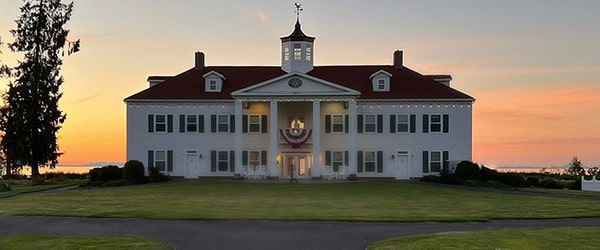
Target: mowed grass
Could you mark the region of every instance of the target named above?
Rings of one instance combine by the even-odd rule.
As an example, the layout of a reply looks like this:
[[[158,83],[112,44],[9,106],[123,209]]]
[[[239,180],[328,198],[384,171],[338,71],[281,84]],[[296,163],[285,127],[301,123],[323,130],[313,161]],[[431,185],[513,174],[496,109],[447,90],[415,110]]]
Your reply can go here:
[[[403,249],[507,249],[515,250],[520,249],[532,250],[537,249],[600,249],[600,237],[594,237],[600,234],[600,227],[566,227],[562,228],[526,229],[492,229],[470,232],[447,233],[439,234],[408,237],[377,242],[369,246],[367,249],[372,250]]]
[[[62,182],[52,184],[36,185],[30,185],[31,180],[20,180],[18,181],[6,181],[12,185],[10,185],[11,189],[10,191],[6,191],[0,192],[0,198],[15,196],[20,194],[27,193],[37,192],[54,189],[63,187],[80,185],[82,183],[86,180],[70,180]],[[4,182],[0,182],[0,186],[1,184]]]
[[[51,250],[56,249],[65,250],[74,249],[72,250],[87,249],[138,249],[142,250],[151,249],[151,250],[174,249],[172,245],[161,241],[139,237],[128,236],[124,237],[83,237],[59,236],[37,235],[17,235],[15,236],[0,236],[0,249],[40,249]]]
[[[230,220],[292,220],[325,221],[479,221],[494,219],[535,219],[577,217],[600,217],[600,200],[560,198],[508,194],[480,191],[469,191],[447,187],[405,183],[383,182],[313,183],[307,184],[257,183],[210,181],[193,181],[106,188],[71,190],[58,193],[31,194],[19,196],[10,199],[0,200],[0,215],[37,215],[103,217],[129,217],[167,219]]]

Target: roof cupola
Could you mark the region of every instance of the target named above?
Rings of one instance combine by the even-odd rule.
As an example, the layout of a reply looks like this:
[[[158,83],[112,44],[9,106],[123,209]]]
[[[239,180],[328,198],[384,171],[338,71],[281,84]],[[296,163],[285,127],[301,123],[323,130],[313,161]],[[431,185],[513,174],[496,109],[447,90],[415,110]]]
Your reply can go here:
[[[308,36],[302,31],[299,16],[302,11],[301,5],[296,3],[295,5],[296,9],[296,15],[297,15],[295,27],[292,33],[288,36],[280,38],[282,43],[281,50],[282,70],[288,73],[293,72],[307,73],[313,69],[314,53],[313,47],[315,38]]]

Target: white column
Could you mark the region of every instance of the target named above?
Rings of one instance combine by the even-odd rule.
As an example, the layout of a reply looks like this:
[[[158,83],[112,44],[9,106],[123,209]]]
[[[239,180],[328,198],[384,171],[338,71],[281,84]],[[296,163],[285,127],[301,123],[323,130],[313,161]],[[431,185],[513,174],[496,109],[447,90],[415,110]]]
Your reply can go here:
[[[320,100],[313,100],[313,119],[312,144],[312,154],[313,160],[311,174],[312,177],[318,177],[321,175],[320,158],[320,138],[321,116],[321,111],[320,113],[321,105]]]
[[[242,164],[242,148],[243,142],[242,125],[242,100],[237,99],[234,104],[235,126],[234,146],[235,154],[235,162],[236,172],[240,171]]]
[[[347,124],[348,128],[349,135],[348,146],[348,173],[357,173],[357,151],[356,147],[357,143],[356,144],[357,128],[357,117],[356,102],[353,98],[352,100],[348,101],[348,108],[349,124]]]
[[[278,124],[278,104],[277,100],[270,100],[270,119],[269,126],[270,130],[269,135],[269,144],[270,146],[268,154],[268,175],[272,177],[279,177],[279,165],[277,164],[278,146],[278,135],[279,131]]]

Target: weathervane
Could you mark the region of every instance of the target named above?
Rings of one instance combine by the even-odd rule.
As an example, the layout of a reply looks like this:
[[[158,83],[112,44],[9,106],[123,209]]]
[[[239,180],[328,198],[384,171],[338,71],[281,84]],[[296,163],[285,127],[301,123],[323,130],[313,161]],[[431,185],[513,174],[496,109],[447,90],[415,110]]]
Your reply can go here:
[[[295,12],[297,16],[298,19],[300,14],[303,10],[301,7],[301,4],[295,3],[295,8],[296,8]]]

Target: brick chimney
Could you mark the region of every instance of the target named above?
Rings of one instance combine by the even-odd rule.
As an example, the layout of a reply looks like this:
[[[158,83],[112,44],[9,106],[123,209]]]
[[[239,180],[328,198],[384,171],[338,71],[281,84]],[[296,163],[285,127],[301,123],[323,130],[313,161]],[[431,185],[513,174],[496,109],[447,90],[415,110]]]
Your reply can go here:
[[[394,67],[395,69],[399,69],[403,67],[403,51],[399,50],[396,50],[394,53],[394,60],[393,58]]]
[[[202,70],[205,66],[205,56],[203,52],[201,52],[197,51],[196,53],[195,51],[195,69],[200,70]]]

